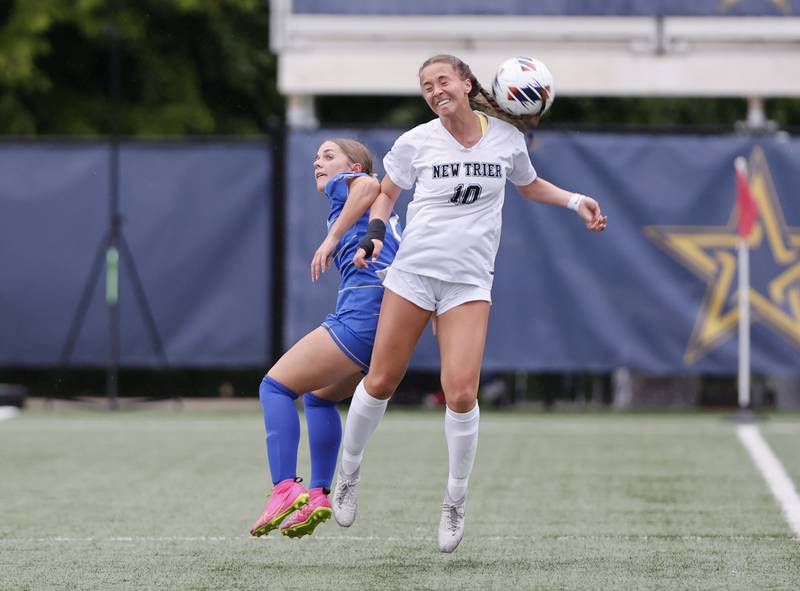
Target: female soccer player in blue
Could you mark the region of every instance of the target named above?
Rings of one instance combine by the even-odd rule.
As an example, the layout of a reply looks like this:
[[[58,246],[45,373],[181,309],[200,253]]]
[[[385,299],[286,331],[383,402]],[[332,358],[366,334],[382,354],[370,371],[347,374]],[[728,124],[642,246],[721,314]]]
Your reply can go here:
[[[286,536],[297,537],[312,533],[318,524],[330,518],[331,506],[328,499],[342,435],[341,422],[336,403],[352,395],[356,386],[368,370],[381,302],[384,290],[376,272],[386,268],[393,260],[400,238],[397,214],[392,215],[381,256],[366,268],[358,268],[352,262],[359,243],[366,234],[368,222],[368,210],[379,194],[381,185],[372,175],[372,158],[367,148],[358,142],[350,139],[335,139],[322,142],[314,160],[314,174],[317,190],[329,199],[328,233],[311,261],[311,278],[313,282],[333,263],[342,274],[335,313],[329,314],[319,327],[305,336],[280,358],[263,379],[260,388],[260,399],[264,417],[268,461],[273,484],[272,493],[260,517],[251,527],[251,535],[262,536],[279,527]],[[307,491],[297,476],[297,458],[300,430],[295,400],[303,395],[311,459],[311,480]]]

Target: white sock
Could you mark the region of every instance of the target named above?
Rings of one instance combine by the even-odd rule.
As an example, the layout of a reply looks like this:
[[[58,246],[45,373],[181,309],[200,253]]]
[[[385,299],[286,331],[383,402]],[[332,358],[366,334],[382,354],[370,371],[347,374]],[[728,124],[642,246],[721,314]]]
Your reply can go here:
[[[346,420],[343,439],[343,448],[341,464],[342,470],[345,474],[352,474],[360,467],[367,442],[381,421],[387,406],[388,400],[380,400],[369,395],[364,386],[364,379],[357,386],[351,401]]]
[[[471,410],[464,413],[456,413],[447,407],[445,418],[445,434],[448,446],[449,461],[448,493],[452,501],[457,501],[463,498],[467,492],[469,477],[473,468],[478,442],[480,411],[477,403]]]

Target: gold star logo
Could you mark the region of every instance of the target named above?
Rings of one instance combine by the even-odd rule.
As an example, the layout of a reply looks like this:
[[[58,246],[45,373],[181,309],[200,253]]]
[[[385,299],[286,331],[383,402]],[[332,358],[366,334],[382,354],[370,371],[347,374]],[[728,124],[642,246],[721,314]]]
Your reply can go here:
[[[791,13],[791,6],[788,0],[769,0],[769,3],[779,9],[785,14]],[[740,3],[743,0],[721,0],[720,8],[722,12],[726,12],[730,8]]]
[[[753,279],[749,291],[753,322],[759,322],[779,333],[795,346],[800,347],[800,229],[787,226],[763,151],[756,147],[751,154],[749,165],[749,183],[752,195],[758,206],[759,217],[747,238],[747,245],[751,252],[751,275]],[[684,356],[685,363],[691,364],[734,334],[738,324],[737,255],[736,206],[732,197],[733,208],[728,224],[721,227],[679,227],[649,226],[644,229],[645,235],[660,246],[707,283],[706,293]]]

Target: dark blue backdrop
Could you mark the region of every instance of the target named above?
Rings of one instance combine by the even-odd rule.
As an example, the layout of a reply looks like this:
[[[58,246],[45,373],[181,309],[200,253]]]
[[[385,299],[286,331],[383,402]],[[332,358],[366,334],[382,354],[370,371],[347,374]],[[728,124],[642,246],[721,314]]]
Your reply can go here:
[[[755,168],[757,194],[768,211],[759,223],[753,251],[753,288],[762,308],[754,308],[753,365],[758,372],[797,373],[800,365],[800,199],[797,190],[800,161],[799,140],[774,138],[620,135],[541,132],[532,144],[532,157],[541,176],[564,187],[597,196],[610,218],[606,234],[590,234],[572,212],[526,202],[509,186],[506,197],[503,236],[497,261],[492,316],[485,360],[486,369],[570,370],[579,369],[608,370],[622,365],[653,372],[735,372],[736,365],[735,327],[724,328],[735,308],[734,207],[732,164],[735,155],[749,156]],[[264,366],[272,356],[267,346],[271,322],[282,321],[287,347],[318,324],[335,304],[337,279],[334,270],[312,285],[308,262],[325,233],[326,201],[315,190],[311,172],[314,153],[323,139],[340,136],[359,138],[375,152],[378,166],[400,130],[338,130],[292,133],[288,139],[286,196],[286,282],[284,319],[269,319],[272,291],[270,198],[270,148],[261,144],[124,144],[121,153],[124,226],[171,363],[186,366]],[[56,364],[79,297],[107,223],[108,149],[103,145],[8,144],[0,147],[0,366]],[[123,364],[153,366],[158,364],[123,271]],[[102,365],[106,359],[106,315],[100,281],[73,359],[79,364]],[[418,369],[438,367],[436,344],[428,332],[418,348],[412,364]],[[734,260],[733,283],[724,284],[726,263]],[[709,311],[712,300],[722,305],[716,316]],[[409,194],[404,194],[399,209],[404,216]]]
[[[196,145],[162,144],[124,144],[120,151],[120,209],[124,220],[123,231],[129,244],[170,363],[179,366],[263,365],[268,357],[267,347],[270,270],[268,182],[271,177],[269,148],[262,144],[226,144]],[[49,365],[57,363],[93,260],[108,226],[109,162],[110,150],[104,145],[35,144],[23,145],[0,145],[0,365]],[[131,287],[130,275],[123,259],[120,291],[123,365],[154,366],[160,361],[153,349]],[[91,306],[79,336],[73,359],[75,365],[103,365],[107,355],[107,320],[104,274],[95,285]]]
[[[577,369],[607,370],[622,365],[655,372],[698,371],[734,372],[736,368],[736,338],[730,331],[695,360],[686,360],[694,327],[701,311],[708,284],[652,236],[660,226],[719,230],[734,236],[728,225],[734,203],[732,163],[736,155],[749,155],[756,145],[763,147],[787,225],[800,226],[800,204],[795,187],[800,164],[797,140],[728,137],[656,136],[541,132],[532,144],[532,158],[541,176],[561,186],[597,196],[609,216],[609,231],[600,235],[589,233],[572,212],[530,203],[519,196],[511,184],[507,189],[502,243],[497,258],[492,314],[484,367],[490,369],[572,370]],[[320,284],[312,285],[308,278],[308,262],[324,233],[325,202],[313,189],[310,171],[314,152],[324,138],[340,135],[359,138],[377,154],[385,153],[399,133],[395,131],[341,130],[294,134],[290,147],[288,227],[291,237],[286,335],[291,342],[315,326],[332,305],[336,277],[331,274]],[[753,327],[753,365],[756,370],[785,374],[800,370],[800,310],[787,332],[757,320]],[[435,343],[428,333],[416,352],[413,367],[436,368],[439,362]],[[794,260],[800,265],[800,232],[795,232]],[[318,235],[303,230],[318,220]],[[401,210],[404,214],[409,195],[404,194]],[[726,310],[735,304],[728,297]]]

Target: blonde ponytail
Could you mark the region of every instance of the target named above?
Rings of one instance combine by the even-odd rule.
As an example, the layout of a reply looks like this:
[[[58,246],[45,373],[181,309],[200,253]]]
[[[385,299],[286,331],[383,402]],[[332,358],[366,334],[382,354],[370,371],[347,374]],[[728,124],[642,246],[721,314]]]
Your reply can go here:
[[[501,108],[490,92],[485,89],[476,81],[472,85],[478,84],[479,91],[475,97],[470,97],[470,105],[474,108],[478,108],[490,115],[505,121],[513,125],[519,130],[524,133],[530,130],[538,124],[538,117],[522,116],[510,114]]]

